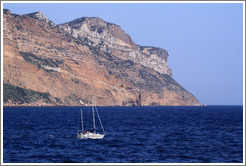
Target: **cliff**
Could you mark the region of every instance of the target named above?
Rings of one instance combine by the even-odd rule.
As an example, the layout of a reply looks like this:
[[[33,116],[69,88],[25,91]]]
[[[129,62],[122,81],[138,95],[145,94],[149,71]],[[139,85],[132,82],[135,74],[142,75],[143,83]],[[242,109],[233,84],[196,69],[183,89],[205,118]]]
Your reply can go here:
[[[91,96],[93,95],[97,105],[105,106],[114,105],[126,106],[133,105],[139,106],[158,105],[200,105],[199,101],[172,78],[172,72],[167,63],[168,57],[168,52],[161,48],[146,46],[140,46],[133,42],[130,36],[123,31],[119,26],[112,23],[106,22],[99,18],[93,17],[83,17],[64,24],[56,25],[40,12],[37,12],[24,15],[11,14],[9,10],[4,9],[3,22],[3,56],[4,106],[10,106],[21,105],[25,106],[54,105],[65,105],[70,106],[81,105],[79,101],[86,105],[90,105]]]

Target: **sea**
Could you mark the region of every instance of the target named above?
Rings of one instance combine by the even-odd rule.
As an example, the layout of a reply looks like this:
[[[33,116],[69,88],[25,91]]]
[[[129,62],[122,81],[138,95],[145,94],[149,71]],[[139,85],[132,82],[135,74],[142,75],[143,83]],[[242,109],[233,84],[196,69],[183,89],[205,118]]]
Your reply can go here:
[[[86,130],[93,130],[93,120],[91,107],[3,107],[3,163],[243,163],[243,106],[191,106],[187,107],[183,106],[160,106],[158,107],[97,107],[106,135],[103,139],[94,140],[92,139],[80,139],[76,138],[76,133],[81,131],[81,120],[80,109],[83,110],[83,123]],[[103,133],[97,115],[96,114],[96,125],[97,131]]]

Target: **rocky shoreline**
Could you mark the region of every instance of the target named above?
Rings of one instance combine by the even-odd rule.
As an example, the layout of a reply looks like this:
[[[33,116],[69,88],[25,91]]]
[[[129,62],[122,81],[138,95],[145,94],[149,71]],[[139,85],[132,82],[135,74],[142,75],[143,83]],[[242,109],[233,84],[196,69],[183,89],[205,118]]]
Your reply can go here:
[[[148,46],[140,46],[132,41],[131,37],[122,30],[118,25],[107,22],[97,17],[82,17],[67,23],[56,25],[43,14],[40,12],[36,12],[24,15],[12,14],[10,10],[4,9],[3,22],[3,80],[5,88],[3,90],[4,96],[4,106],[16,105],[21,106],[48,106],[53,105],[80,106],[80,101],[85,105],[90,105],[91,96],[94,96],[96,104],[100,106],[133,106],[186,105],[202,105],[195,97],[172,78],[172,72],[167,62],[169,54],[165,49]]]

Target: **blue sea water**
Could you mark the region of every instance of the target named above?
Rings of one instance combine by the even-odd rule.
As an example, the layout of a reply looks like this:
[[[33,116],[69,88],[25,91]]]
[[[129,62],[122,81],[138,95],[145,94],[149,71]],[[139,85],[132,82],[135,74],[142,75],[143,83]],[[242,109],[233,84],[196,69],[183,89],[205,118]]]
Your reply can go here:
[[[243,163],[243,106],[207,106],[205,107],[97,107],[107,135],[102,140],[82,139],[76,139],[76,133],[81,130],[80,117],[80,107],[4,107],[3,112],[3,162],[6,163]],[[93,128],[92,115],[91,107],[82,107],[84,119],[84,126],[88,130]],[[100,124],[96,118],[96,125],[100,132]]]

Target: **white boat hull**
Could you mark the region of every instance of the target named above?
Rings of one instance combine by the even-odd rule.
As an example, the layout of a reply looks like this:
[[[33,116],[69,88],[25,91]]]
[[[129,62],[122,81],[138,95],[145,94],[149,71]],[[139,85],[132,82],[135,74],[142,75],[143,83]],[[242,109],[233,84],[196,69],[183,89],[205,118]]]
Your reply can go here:
[[[104,134],[94,133],[85,133],[87,134],[78,133],[77,136],[77,138],[84,139],[102,139],[105,135]]]

